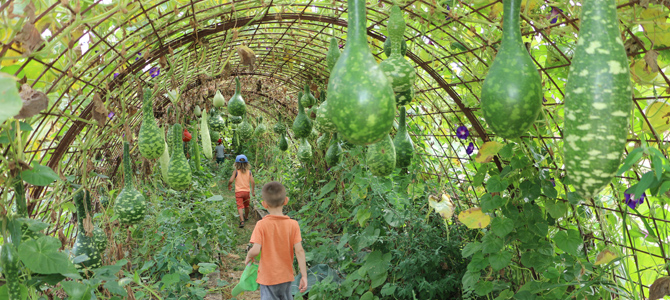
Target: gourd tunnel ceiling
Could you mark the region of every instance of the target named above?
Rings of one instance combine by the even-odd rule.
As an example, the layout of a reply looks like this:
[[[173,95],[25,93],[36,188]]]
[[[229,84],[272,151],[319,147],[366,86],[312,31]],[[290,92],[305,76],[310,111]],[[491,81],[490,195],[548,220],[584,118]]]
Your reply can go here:
[[[154,109],[160,124],[167,124],[175,120],[161,120],[168,110],[178,107],[188,113],[197,105],[208,110],[215,91],[219,89],[228,100],[233,93],[235,75],[242,81],[242,93],[253,116],[262,116],[271,124],[281,120],[290,125],[297,111],[296,94],[308,83],[316,93],[325,90],[329,75],[325,58],[331,36],[344,48],[347,35],[347,2],[339,0],[326,1],[226,0],[104,1],[28,1],[11,0],[1,3],[2,71],[15,76],[33,89],[47,93],[49,107],[28,121],[32,128],[24,150],[27,162],[33,161],[49,166],[65,177],[72,174],[85,163],[100,176],[114,177],[119,167],[123,134],[129,133],[136,137],[141,119],[141,99],[136,95],[139,84],[156,86],[159,95],[154,100]],[[500,43],[502,23],[502,0],[409,0],[398,2],[407,23],[405,37],[408,47],[407,57],[417,71],[416,98],[408,107],[408,126],[421,129],[412,134],[423,168],[419,178],[434,178],[449,188],[467,195],[466,204],[476,203],[486,191],[477,176],[482,161],[476,156],[484,142],[499,140],[484,121],[479,99],[482,84]],[[544,96],[541,120],[521,139],[534,146],[527,149],[534,163],[551,178],[563,176],[562,137],[564,88],[580,25],[581,1],[524,0],[522,4],[521,31],[529,52],[542,78]],[[669,142],[667,121],[670,110],[670,79],[667,74],[670,63],[670,0],[617,0],[618,17],[634,83],[634,116],[630,125],[627,153],[643,141],[659,145]],[[372,54],[380,61],[386,58],[383,47],[391,1],[381,0],[367,3],[368,39]],[[662,246],[657,252],[627,247],[603,234],[602,223],[577,224],[582,232],[594,232],[592,239],[627,248],[633,256],[645,252],[655,264],[665,265],[670,261]],[[583,203],[589,208],[625,215],[620,203]],[[32,202],[28,209],[32,216],[42,216],[55,199]],[[631,217],[647,220],[657,226],[670,226],[668,220],[630,213]],[[247,47],[254,52],[252,65],[242,64],[240,47]],[[649,166],[642,164],[634,176],[624,174],[619,180],[636,182]],[[637,278],[641,292],[647,289],[651,271]],[[48,192],[43,187],[31,187],[28,191],[35,200]],[[456,130],[460,125],[469,128],[467,139],[458,138]],[[495,155],[495,164],[500,170],[510,162]],[[622,197],[621,191],[611,189],[612,197]],[[466,150],[472,141],[475,151]]]

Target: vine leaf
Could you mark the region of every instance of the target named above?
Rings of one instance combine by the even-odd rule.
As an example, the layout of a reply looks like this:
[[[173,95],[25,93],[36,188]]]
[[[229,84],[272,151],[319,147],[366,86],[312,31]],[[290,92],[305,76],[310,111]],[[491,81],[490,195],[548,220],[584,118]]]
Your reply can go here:
[[[581,246],[583,242],[578,231],[573,229],[570,229],[566,231],[561,231],[556,234],[553,239],[559,249],[560,249],[571,255],[578,256],[578,250],[580,246]]]
[[[17,88],[16,87],[16,79],[12,76],[5,73],[0,72],[0,106],[3,108],[0,111],[0,124],[4,123],[7,119],[18,114],[21,109],[23,104]]]
[[[652,133],[649,123],[659,135],[670,129],[670,105],[660,101],[658,102],[654,102],[648,106],[645,112],[645,115],[650,123],[643,122],[643,131],[647,133]]]
[[[80,278],[74,266],[65,253],[57,251],[61,246],[61,242],[56,238],[48,236],[43,236],[36,240],[28,240],[22,243],[19,247],[20,258],[24,265],[32,271],[41,274],[55,274],[59,273],[72,278]]]
[[[658,53],[656,50],[650,50],[645,54],[644,59],[647,68],[652,72],[658,72],[659,70],[659,66],[657,61]]]
[[[447,194],[443,194],[440,200],[431,194],[429,197],[429,206],[434,209],[437,213],[441,215],[443,219],[447,220],[452,218],[454,211],[455,205]]]
[[[487,215],[482,212],[481,208],[475,207],[461,212],[458,216],[458,220],[469,228],[471,229],[480,228],[484,228],[488,226],[491,222],[491,218]]]
[[[485,163],[490,162],[495,155],[504,147],[504,144],[494,141],[490,141],[483,144],[479,150],[478,154],[475,158],[475,161],[479,163]]]
[[[617,254],[608,249],[605,249],[598,254],[596,258],[595,265],[600,265],[607,264],[616,258],[617,258]]]
[[[61,179],[50,167],[41,165],[36,162],[33,162],[32,169],[22,171],[21,175],[24,180],[29,183],[36,186],[46,186],[57,180]]]

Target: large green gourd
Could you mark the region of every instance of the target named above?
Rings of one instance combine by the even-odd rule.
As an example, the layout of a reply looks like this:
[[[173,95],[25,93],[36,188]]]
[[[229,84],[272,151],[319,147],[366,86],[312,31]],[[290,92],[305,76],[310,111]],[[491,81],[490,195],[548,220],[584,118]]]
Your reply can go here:
[[[235,77],[236,84],[236,88],[235,93],[230,99],[228,103],[228,111],[230,115],[235,116],[243,116],[246,112],[246,105],[241,95],[241,90],[240,85],[239,78]]]
[[[229,119],[232,124],[232,125],[241,124],[243,121],[243,117],[239,116],[231,116],[230,119]],[[234,125],[233,128],[235,128]]]
[[[256,128],[255,127],[254,134],[256,136],[260,136],[266,133],[267,129],[262,117],[263,116],[259,116]]]
[[[186,190],[190,185],[192,176],[190,167],[185,157],[183,150],[181,137],[182,127],[180,124],[173,124],[173,151],[169,163],[167,176],[168,180],[168,184],[172,189],[179,190]]]
[[[391,174],[395,168],[396,162],[396,154],[393,142],[387,133],[386,137],[377,143],[368,146],[366,157],[368,167],[373,175],[378,176],[387,176]]]
[[[411,90],[416,79],[416,73],[410,63],[405,59],[400,50],[405,28],[405,22],[402,13],[396,4],[392,8],[388,23],[388,33],[393,50],[391,56],[380,64],[380,67],[386,75],[390,82],[395,94],[396,105],[407,104],[413,99],[407,97],[411,95]]]
[[[200,128],[200,129],[202,136],[202,147],[204,156],[208,159],[211,159],[213,156],[211,142],[212,142],[208,125],[208,116],[206,112],[203,112],[201,119]]]
[[[286,132],[286,127],[281,120],[274,125],[273,130],[274,132],[278,134],[282,134]]]
[[[300,98],[300,102],[303,106],[304,107],[309,108],[316,104],[316,99],[312,94],[309,89],[309,83],[306,83],[304,88],[304,92]]]
[[[250,123],[248,122],[246,117],[244,117],[242,123],[240,123],[238,129],[236,130],[240,133],[240,138],[247,140],[252,137],[254,130],[254,129]]]
[[[392,48],[391,41],[388,37],[385,41],[383,46],[384,52],[387,58],[391,56],[392,52]],[[406,56],[407,48],[407,44],[406,40],[403,39],[401,43],[401,54],[402,56]]]
[[[288,148],[288,142],[286,138],[284,133],[282,133],[280,138],[278,142],[278,146],[281,151],[286,151]]]
[[[301,101],[298,101],[298,113],[294,121],[293,126],[294,135],[298,138],[307,138],[312,130],[312,122],[306,115]]]
[[[216,143],[221,137],[221,134],[219,132],[215,131],[210,131],[210,140],[212,143]],[[211,144],[210,147],[211,149]]]
[[[223,118],[221,116],[218,110],[212,108],[209,113],[208,118],[208,127],[215,131],[223,131],[225,128],[225,122]]]
[[[92,210],[90,193],[87,190],[83,190],[74,195],[74,200],[77,211],[77,219],[78,231],[75,242],[72,249],[72,252],[75,257],[85,255],[89,258],[75,265],[79,268],[85,267],[90,268],[96,268],[102,266],[100,253],[95,243],[94,235],[89,236],[86,234],[84,226],[84,219],[88,217],[92,217]]]
[[[330,140],[330,134],[326,133],[323,133],[317,140],[317,149],[320,150],[325,150],[328,148]]]
[[[0,251],[0,264],[2,267],[2,272],[5,278],[8,294],[4,295],[6,299],[13,300],[17,300],[21,299],[21,285],[19,276],[20,268],[20,261],[19,256],[14,244],[10,242],[5,242]]]
[[[325,159],[329,166],[334,166],[338,164],[340,160],[340,155],[342,151],[337,134],[334,134],[331,140],[330,145],[327,151],[326,152]]]
[[[598,194],[601,189],[611,182],[617,171],[626,142],[632,105],[632,89],[629,71],[629,64],[621,37],[616,9],[616,0],[591,0],[582,2],[581,23],[577,45],[570,69],[566,86],[565,108],[564,147],[566,170],[571,183],[579,194],[586,198],[591,198]]]
[[[145,88],[143,92],[143,120],[140,128],[138,140],[138,147],[142,156],[148,159],[155,159],[161,156],[164,150],[164,141],[155,120],[152,106],[151,93],[151,89]]]
[[[120,224],[132,225],[144,219],[146,208],[146,201],[144,196],[134,188],[132,181],[132,172],[129,154],[129,143],[124,141],[124,152],[123,161],[124,181],[125,185],[115,200],[114,212],[118,217]],[[181,136],[181,130],[177,130],[177,134]],[[173,147],[179,149],[180,147]]]
[[[413,157],[414,151],[414,147],[411,139],[407,131],[406,124],[406,111],[404,106],[401,106],[399,114],[399,121],[398,130],[395,136],[393,141],[396,153],[396,168],[405,168],[409,166]]]
[[[312,148],[307,139],[306,138],[302,138],[301,137],[300,142],[298,149],[298,155],[297,155],[299,159],[302,163],[307,164],[311,162],[313,156],[312,152]]]
[[[168,143],[171,139],[167,138],[169,139],[165,139],[164,144],[164,151],[159,160],[161,172],[162,177],[165,182],[167,182],[167,172],[169,164],[170,156],[170,151],[168,147]],[[163,130],[161,130],[161,134],[163,137]],[[170,136],[169,134],[168,137]]]
[[[481,105],[486,122],[497,135],[504,138],[516,138],[527,132],[530,127],[535,121],[540,111],[542,104],[542,96],[541,78],[522,40],[520,28],[520,8],[522,0],[503,0],[503,35],[501,45],[482,86]]]
[[[333,133],[337,132],[337,128],[334,123],[331,116],[328,112],[328,101],[326,100],[318,106],[316,113],[316,117],[315,119],[314,126],[319,132],[326,133]]]
[[[103,229],[96,225],[93,230],[93,233],[94,243],[96,247],[101,255],[106,250],[108,242],[107,237]]]
[[[331,71],[334,67],[341,54],[340,53],[336,37],[331,37],[330,42],[328,50],[326,57],[326,61],[328,69],[328,71]]]
[[[370,52],[367,42],[366,9],[364,0],[348,0],[348,29],[347,44],[330,75],[328,87],[328,110],[331,115],[340,136],[357,145],[368,145],[376,142],[387,136],[392,126],[395,115],[395,96],[390,83]]]

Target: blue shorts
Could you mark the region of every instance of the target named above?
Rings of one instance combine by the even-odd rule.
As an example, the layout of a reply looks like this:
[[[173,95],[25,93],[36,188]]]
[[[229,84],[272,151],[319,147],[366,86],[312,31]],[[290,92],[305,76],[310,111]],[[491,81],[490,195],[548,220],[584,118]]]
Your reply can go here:
[[[218,163],[223,163],[225,159],[224,157],[216,157],[217,164]]]

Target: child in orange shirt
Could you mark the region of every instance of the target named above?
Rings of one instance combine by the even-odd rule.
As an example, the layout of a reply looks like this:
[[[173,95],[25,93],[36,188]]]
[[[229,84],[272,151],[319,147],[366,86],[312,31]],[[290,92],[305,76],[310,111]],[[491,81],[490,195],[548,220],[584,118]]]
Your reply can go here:
[[[307,278],[305,252],[302,246],[300,230],[298,222],[282,214],[283,206],[288,203],[285,189],[281,183],[275,181],[265,184],[262,190],[263,206],[268,209],[269,214],[257,222],[250,240],[253,246],[248,252],[245,261],[245,265],[252,261],[260,252],[261,256],[258,271],[257,283],[260,283],[261,300],[280,299],[292,300],[291,286],[294,279],[293,270],[293,262],[294,252],[297,259],[301,275],[299,290],[305,292],[308,285]]]
[[[231,190],[232,183],[235,182],[235,194],[237,207],[240,219],[240,223],[239,228],[243,228],[248,217],[250,210],[249,203],[250,205],[250,194],[255,197],[255,182],[250,170],[250,168],[247,157],[244,155],[238,155],[234,165],[236,170],[232,174],[228,184],[228,189]]]

